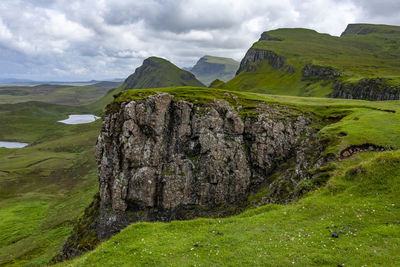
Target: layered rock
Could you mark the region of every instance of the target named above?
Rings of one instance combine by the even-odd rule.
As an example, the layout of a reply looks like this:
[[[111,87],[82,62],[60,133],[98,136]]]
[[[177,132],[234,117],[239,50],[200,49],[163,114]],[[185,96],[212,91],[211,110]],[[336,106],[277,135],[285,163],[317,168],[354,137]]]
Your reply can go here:
[[[303,68],[302,71],[302,75],[303,79],[308,80],[329,80],[329,79],[333,80],[338,78],[341,77],[341,74],[332,68],[330,67],[314,65],[310,64],[306,64]]]
[[[248,72],[257,70],[258,66],[260,65],[262,61],[267,60],[268,64],[275,70],[280,69],[285,69],[289,74],[293,74],[296,70],[294,67],[286,64],[286,58],[277,54],[273,51],[250,48],[247,52],[245,56],[242,60],[239,68],[235,75],[237,75],[243,72]]]
[[[361,99],[374,101],[393,100],[400,100],[400,88],[388,84],[386,79],[374,78],[376,79],[362,79],[355,83],[345,83],[337,82],[333,89],[333,92],[328,96],[334,98],[357,99]]]
[[[98,231],[100,239],[106,238],[131,222],[139,220],[150,221],[155,220],[168,221],[174,219],[185,219],[191,216],[204,216],[209,211],[227,204],[232,205],[244,203],[252,190],[269,181],[269,176],[280,163],[290,158],[295,158],[296,177],[292,182],[306,177],[309,162],[305,160],[308,149],[312,147],[315,131],[310,127],[311,119],[301,115],[291,117],[287,109],[275,108],[271,106],[261,107],[258,116],[242,119],[237,111],[225,102],[217,101],[205,107],[185,101],[174,101],[174,96],[165,93],[151,96],[142,101],[134,101],[120,104],[119,112],[106,114],[96,149],[96,158],[99,164],[99,172],[101,207]]]

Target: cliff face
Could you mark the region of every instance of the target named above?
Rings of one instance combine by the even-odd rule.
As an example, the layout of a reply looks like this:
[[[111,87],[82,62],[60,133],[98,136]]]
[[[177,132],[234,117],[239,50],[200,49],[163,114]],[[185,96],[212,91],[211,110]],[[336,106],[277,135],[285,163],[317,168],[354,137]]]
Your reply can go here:
[[[337,82],[333,89],[333,91],[328,97],[338,98],[353,99],[361,99],[374,101],[393,100],[400,100],[400,88],[388,85],[386,79],[375,78],[377,79],[363,79],[358,82],[354,83],[349,83],[345,84],[343,83]]]
[[[98,240],[106,239],[133,222],[144,221],[168,221],[176,219],[188,219],[200,216],[224,216],[241,212],[249,203],[249,196],[262,190],[266,190],[257,204],[276,203],[286,203],[300,196],[302,189],[296,187],[301,180],[316,178],[309,171],[323,165],[326,161],[321,156],[323,147],[316,136],[317,130],[312,126],[317,120],[310,114],[305,114],[288,107],[258,102],[256,110],[250,113],[243,112],[240,103],[235,107],[223,100],[215,100],[210,103],[197,104],[183,100],[175,101],[173,95],[166,93],[159,93],[140,100],[112,104],[105,114],[95,153],[99,172],[99,211],[95,228]],[[66,243],[59,259],[71,258],[83,252],[72,245],[83,243],[79,240],[73,240]]]
[[[306,156],[309,149],[314,149],[315,131],[311,126],[311,119],[301,115],[292,116],[289,109],[270,106],[260,108],[259,114],[254,117],[241,118],[236,110],[225,103],[218,100],[206,107],[183,101],[175,101],[173,96],[165,93],[149,97],[142,101],[135,101],[120,104],[117,112],[106,114],[96,149],[96,158],[99,164],[99,172],[101,207],[100,219],[104,223],[98,226],[99,239],[106,238],[131,222],[141,220],[147,221],[158,220],[165,221],[207,215],[207,211],[226,205],[238,205],[245,202],[251,191],[261,185],[272,181],[269,176],[279,164],[291,158],[295,160],[295,177],[291,183],[307,177],[306,170],[310,167]],[[270,198],[279,199],[279,192]],[[290,195],[286,197],[283,202],[290,200]]]
[[[327,67],[308,64],[307,64],[303,67],[302,72],[302,76],[304,80],[329,80],[329,79],[333,80],[337,78],[341,77],[341,74],[333,69],[334,68]]]
[[[281,69],[285,68],[286,71],[291,74],[297,70],[292,66],[286,64],[286,58],[282,56],[277,55],[274,51],[262,50],[251,48],[247,52],[245,56],[242,60],[239,68],[235,75],[242,73],[240,72],[245,72],[256,71],[257,67],[263,60],[267,60],[268,64],[274,69]]]

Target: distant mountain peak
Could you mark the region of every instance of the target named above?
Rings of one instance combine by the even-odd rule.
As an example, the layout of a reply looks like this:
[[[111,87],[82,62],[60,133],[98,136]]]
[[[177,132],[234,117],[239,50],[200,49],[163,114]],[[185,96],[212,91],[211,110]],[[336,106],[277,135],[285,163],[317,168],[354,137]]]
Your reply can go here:
[[[192,73],[181,69],[169,61],[165,59],[157,57],[152,56],[144,60],[142,65],[136,69],[134,73],[129,76],[125,81],[125,89],[133,89],[156,88],[160,87],[183,86],[190,86],[205,87]]]
[[[216,79],[221,79],[219,80],[227,81],[233,78],[238,68],[240,63],[230,58],[213,56],[209,55],[205,55],[198,60],[191,70],[191,72],[195,74],[198,79],[205,84],[208,85]]]

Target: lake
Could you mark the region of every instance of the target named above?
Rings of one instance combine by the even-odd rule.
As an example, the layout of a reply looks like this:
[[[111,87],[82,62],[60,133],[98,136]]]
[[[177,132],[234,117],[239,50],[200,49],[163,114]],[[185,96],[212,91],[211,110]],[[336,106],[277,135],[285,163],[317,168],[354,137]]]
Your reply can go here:
[[[22,148],[28,145],[27,143],[14,142],[0,141],[0,147],[11,148]]]
[[[75,115],[69,115],[69,118],[65,120],[64,120],[57,121],[65,124],[82,124],[94,122],[96,120],[101,118],[91,114],[77,114]]]

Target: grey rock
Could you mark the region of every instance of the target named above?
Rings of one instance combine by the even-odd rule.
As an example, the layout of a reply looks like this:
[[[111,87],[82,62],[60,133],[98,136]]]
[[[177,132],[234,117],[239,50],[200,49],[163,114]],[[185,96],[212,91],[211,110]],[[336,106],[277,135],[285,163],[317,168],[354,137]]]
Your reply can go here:
[[[386,79],[380,78],[376,78],[366,79],[366,78],[354,83],[345,83],[337,82],[334,87],[332,93],[328,97],[336,98],[355,99],[361,99],[374,101],[395,100],[400,100],[400,88],[395,86],[391,86]]]
[[[280,69],[284,69],[287,73],[292,74],[296,71],[295,67],[286,64],[286,58],[275,53],[275,52],[267,50],[262,50],[251,48],[247,51],[245,56],[242,60],[239,68],[235,75],[237,75],[243,72],[248,72],[255,71],[261,63],[262,61],[267,60],[268,64],[275,70]]]
[[[305,80],[322,80],[331,79],[333,80],[337,78],[341,77],[341,74],[332,68],[328,67],[307,64],[303,67],[302,71],[302,75]]]
[[[233,205],[244,203],[252,190],[268,182],[274,190],[267,202],[275,202],[281,198],[280,188],[268,179],[279,164],[294,155],[296,168],[293,174],[296,178],[287,178],[293,186],[301,179],[307,176],[308,165],[306,154],[315,139],[315,131],[310,127],[312,120],[302,115],[290,119],[284,116],[291,110],[284,110],[271,106],[263,106],[256,117],[242,119],[236,110],[225,101],[217,100],[204,107],[185,101],[174,101],[174,96],[164,93],[160,93],[142,100],[123,103],[118,111],[106,114],[96,148],[96,158],[99,165],[100,197],[102,201],[100,216],[104,222],[97,227],[100,239],[108,237],[121,229],[117,224],[125,225],[132,221],[137,221],[138,217],[130,218],[129,212],[142,214],[139,219],[144,221],[182,219],[188,218],[181,211],[191,207],[201,207],[208,209],[228,204]],[[288,202],[294,196],[289,196],[282,202]]]

